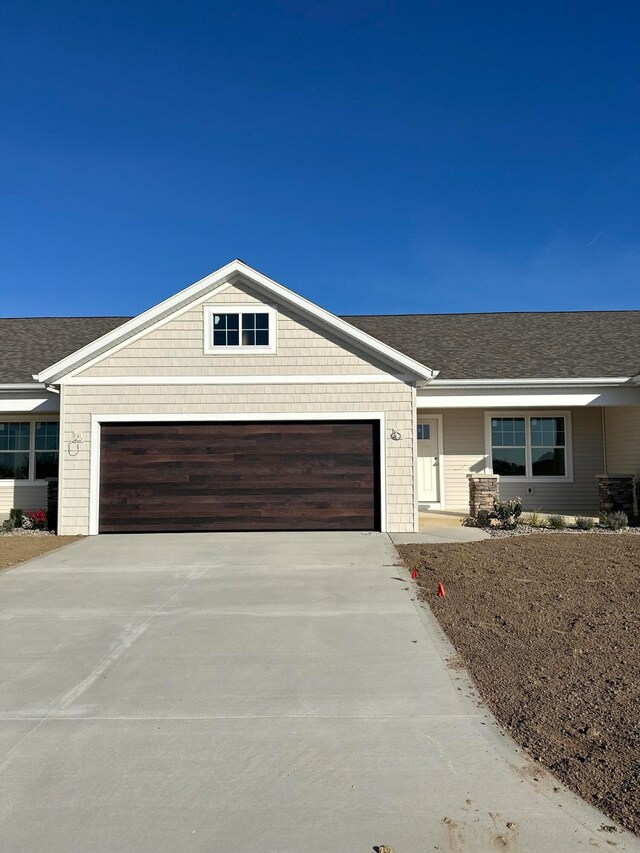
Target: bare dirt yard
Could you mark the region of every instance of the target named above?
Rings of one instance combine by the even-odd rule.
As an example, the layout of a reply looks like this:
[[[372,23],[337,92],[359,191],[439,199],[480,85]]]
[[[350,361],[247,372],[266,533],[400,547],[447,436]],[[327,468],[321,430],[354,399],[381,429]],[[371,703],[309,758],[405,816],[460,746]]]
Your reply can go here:
[[[77,536],[60,536],[45,534],[33,534],[29,535],[6,535],[0,536],[0,571],[56,549],[82,538]]]
[[[623,533],[611,536],[557,534],[553,536],[535,535],[462,544],[398,546],[398,550],[408,566],[417,568],[420,597],[429,604],[495,716],[525,750],[583,798],[632,831],[640,835],[640,537]],[[438,582],[445,584],[445,598],[436,597]]]

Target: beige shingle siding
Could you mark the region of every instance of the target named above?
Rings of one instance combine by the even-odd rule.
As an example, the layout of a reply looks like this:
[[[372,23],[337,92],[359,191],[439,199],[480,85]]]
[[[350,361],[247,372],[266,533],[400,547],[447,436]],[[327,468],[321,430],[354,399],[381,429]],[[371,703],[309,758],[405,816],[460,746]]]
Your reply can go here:
[[[606,444],[607,452],[607,469],[610,474],[634,474],[640,477],[640,406],[625,406],[623,407],[612,407],[605,409]]]
[[[596,476],[603,469],[603,450],[600,407],[571,409],[574,475],[573,482],[556,482],[509,483],[507,477],[500,480],[500,495],[505,499],[521,495],[526,510],[538,509],[545,512],[598,514],[598,500]],[[445,507],[447,511],[467,513],[469,504],[467,474],[483,472],[486,464],[485,435],[485,411],[480,409],[454,409],[445,411],[443,415],[444,439],[444,457]],[[535,491],[532,495],[526,493],[527,485],[532,485]]]
[[[80,451],[75,458],[64,452],[61,471],[62,515],[61,532],[65,534],[84,534],[88,533],[91,414],[127,413],[132,415],[155,414],[255,414],[257,419],[263,414],[318,413],[384,412],[386,417],[386,435],[381,438],[385,445],[387,488],[387,529],[397,531],[414,530],[412,388],[406,384],[394,381],[369,384],[271,385],[217,386],[65,386],[62,397],[62,431],[65,444],[77,433],[83,437]],[[402,432],[402,441],[393,441],[388,437],[392,427]]]
[[[233,285],[213,298],[206,299],[179,316],[84,371],[79,374],[85,376],[162,375],[236,375],[339,374],[348,372],[358,374],[384,374],[389,369],[360,353],[331,334],[310,325],[282,306],[277,306],[277,353],[272,355],[234,355],[204,354],[204,305],[227,304],[265,304],[246,287]]]

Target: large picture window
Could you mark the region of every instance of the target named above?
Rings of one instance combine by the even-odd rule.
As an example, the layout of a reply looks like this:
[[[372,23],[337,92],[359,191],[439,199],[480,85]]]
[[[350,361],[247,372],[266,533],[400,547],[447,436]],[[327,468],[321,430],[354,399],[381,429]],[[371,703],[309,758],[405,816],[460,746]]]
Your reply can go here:
[[[59,424],[55,421],[0,421],[0,480],[42,480],[46,478],[58,476],[59,448]]]
[[[205,353],[214,354],[252,353],[254,354],[275,352],[275,326],[276,312],[271,307],[259,306],[253,308],[232,306],[205,306]]]
[[[490,414],[488,426],[491,466],[494,474],[524,479],[557,478],[570,479],[569,436],[569,414],[500,413],[499,415]]]

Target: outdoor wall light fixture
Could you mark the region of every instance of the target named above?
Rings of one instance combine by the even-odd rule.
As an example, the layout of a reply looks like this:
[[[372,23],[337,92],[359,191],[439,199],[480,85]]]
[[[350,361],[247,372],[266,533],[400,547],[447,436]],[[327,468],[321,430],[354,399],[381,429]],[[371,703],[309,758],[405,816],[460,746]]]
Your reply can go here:
[[[83,440],[81,435],[74,433],[72,439],[68,441],[67,446],[67,452],[70,457],[74,457],[78,455],[80,450],[80,446]]]
[[[395,441],[399,441],[402,437],[402,433],[395,429],[392,429],[390,435],[391,439]]]

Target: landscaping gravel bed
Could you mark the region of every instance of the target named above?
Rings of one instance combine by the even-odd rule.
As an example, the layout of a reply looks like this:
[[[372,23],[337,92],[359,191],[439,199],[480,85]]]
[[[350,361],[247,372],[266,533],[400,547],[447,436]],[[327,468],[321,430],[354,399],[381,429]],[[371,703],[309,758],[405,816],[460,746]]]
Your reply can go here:
[[[481,528],[486,530],[492,538],[500,539],[517,536],[522,536],[534,534],[551,535],[565,534],[590,536],[597,535],[619,536],[624,535],[635,535],[640,534],[640,527],[631,527],[618,531],[600,527],[595,527],[590,530],[585,530],[569,527],[562,529],[554,529],[547,527],[534,527],[525,523],[519,523],[515,529],[505,529],[498,527],[493,527]]]
[[[418,569],[419,596],[430,606],[496,717],[532,757],[542,762],[570,788],[630,830],[640,834],[640,537],[630,532],[579,536],[571,532],[539,531],[527,536],[504,532],[507,536],[465,544],[397,546],[407,565]],[[446,597],[436,597],[437,583],[444,583]]]

